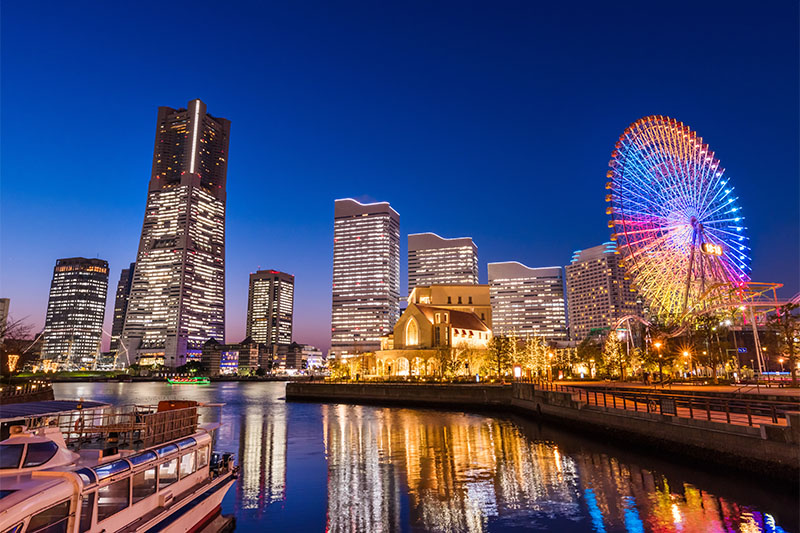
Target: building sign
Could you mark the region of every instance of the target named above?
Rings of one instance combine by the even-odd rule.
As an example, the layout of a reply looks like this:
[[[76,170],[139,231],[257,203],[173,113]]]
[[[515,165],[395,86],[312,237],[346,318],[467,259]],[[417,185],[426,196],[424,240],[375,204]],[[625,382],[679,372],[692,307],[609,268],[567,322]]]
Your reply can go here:
[[[703,253],[716,256],[721,256],[723,252],[721,245],[707,242],[703,242],[701,248]]]

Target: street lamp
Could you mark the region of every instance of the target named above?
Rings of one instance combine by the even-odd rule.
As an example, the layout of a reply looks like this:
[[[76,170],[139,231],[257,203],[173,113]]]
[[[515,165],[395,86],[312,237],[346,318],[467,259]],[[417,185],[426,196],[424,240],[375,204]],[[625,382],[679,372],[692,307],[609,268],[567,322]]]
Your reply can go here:
[[[781,372],[784,372],[784,361],[783,357],[780,357],[778,360],[781,366]]]
[[[659,341],[655,341],[652,346],[655,348],[658,355],[659,371],[659,380],[662,384],[663,388],[663,376],[662,365],[663,361],[662,356],[660,349],[662,347],[662,343]]]
[[[691,375],[692,369],[691,364],[692,362],[690,353],[687,351],[683,351],[683,355],[686,359],[687,358],[689,366],[689,372]]]

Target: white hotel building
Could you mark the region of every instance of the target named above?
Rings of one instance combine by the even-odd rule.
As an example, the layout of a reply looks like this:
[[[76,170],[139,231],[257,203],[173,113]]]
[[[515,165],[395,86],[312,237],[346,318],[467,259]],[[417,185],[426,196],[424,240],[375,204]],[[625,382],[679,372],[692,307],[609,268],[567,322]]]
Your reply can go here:
[[[352,199],[335,200],[331,341],[331,356],[344,357],[380,349],[380,338],[391,333],[399,315],[399,214],[386,202],[364,204]]]
[[[453,284],[478,284],[478,266],[477,247],[470,237],[456,238],[444,238],[434,233],[421,233],[408,235],[408,287],[410,295],[415,287],[422,286]]]
[[[488,274],[493,321],[493,333],[498,334],[513,334],[520,338],[538,336],[551,340],[568,340],[568,334],[563,276],[561,267],[530,268],[518,262],[488,263]]]

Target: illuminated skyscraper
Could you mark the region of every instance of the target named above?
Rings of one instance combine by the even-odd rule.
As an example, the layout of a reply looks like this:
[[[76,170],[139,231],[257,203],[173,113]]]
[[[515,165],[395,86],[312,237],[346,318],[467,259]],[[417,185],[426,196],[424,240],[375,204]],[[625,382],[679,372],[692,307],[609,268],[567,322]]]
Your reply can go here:
[[[331,354],[337,357],[378,350],[380,346],[380,337],[390,334],[399,314],[399,215],[387,202],[364,204],[352,199],[335,200],[332,323],[332,341]]]
[[[566,266],[568,304],[571,340],[581,341],[593,331],[612,328],[617,320],[627,315],[641,315],[643,311],[642,303],[633,289],[630,280],[621,264],[621,258],[617,251],[615,243],[609,242],[584,250],[575,251],[570,264]]]
[[[90,369],[94,367],[100,348],[108,283],[108,264],[105,260],[78,257],[57,260],[52,279],[43,338],[42,359],[52,361],[62,370]]]
[[[294,289],[294,275],[272,270],[261,270],[250,274],[246,332],[256,343],[268,345],[289,345],[292,341],[293,307]]]
[[[478,268],[477,247],[469,237],[447,239],[433,233],[424,233],[408,235],[408,275],[409,295],[416,286],[424,286],[450,284],[478,284]]]
[[[210,338],[224,341],[225,267],[225,214],[227,165],[230,121],[207,114],[205,103],[193,99],[186,109],[159,108],[157,122],[154,153],[144,221],[121,343],[126,362],[147,365],[159,363],[174,367],[200,358],[203,343]]]
[[[518,262],[488,263],[488,275],[494,327],[495,334],[514,334],[518,337],[539,336],[551,340],[567,340],[568,335],[562,271],[561,267],[530,268]]]
[[[110,351],[115,352],[119,347],[119,341],[123,331],[131,288],[135,263],[131,263],[129,268],[121,271],[120,278],[117,285],[115,299],[115,303],[111,335]]]

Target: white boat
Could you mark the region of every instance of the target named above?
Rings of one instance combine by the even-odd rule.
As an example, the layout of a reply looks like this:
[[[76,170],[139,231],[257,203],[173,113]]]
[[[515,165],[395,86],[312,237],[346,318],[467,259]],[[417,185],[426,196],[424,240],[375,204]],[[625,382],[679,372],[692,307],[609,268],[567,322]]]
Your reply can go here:
[[[139,532],[196,533],[217,524],[222,499],[237,478],[237,471],[231,454],[212,454],[212,433],[220,424],[198,424],[197,405],[192,402],[161,402],[158,407],[133,409],[126,411],[105,407],[39,415],[27,413],[23,420],[28,424],[9,426],[10,437],[0,443],[0,533],[86,533]]]

